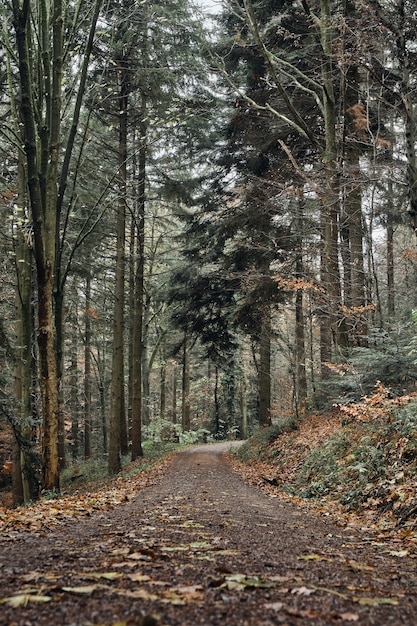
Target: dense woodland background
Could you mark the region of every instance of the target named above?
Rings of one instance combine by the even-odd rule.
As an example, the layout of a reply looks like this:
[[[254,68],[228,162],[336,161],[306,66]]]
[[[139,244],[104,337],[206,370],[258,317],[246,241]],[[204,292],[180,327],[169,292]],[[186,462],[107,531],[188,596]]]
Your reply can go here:
[[[381,382],[394,397],[411,390],[417,377],[415,354],[417,179],[415,89],[417,15],[413,1],[224,0],[210,15],[186,0],[94,0],[5,0],[1,7],[0,111],[1,155],[0,190],[1,227],[0,385],[2,481],[12,473],[15,504],[36,499],[41,491],[59,492],[61,471],[83,458],[106,458],[110,474],[117,474],[126,455],[134,460],[143,454],[143,442],[164,440],[185,442],[244,437],[286,415],[302,416],[359,401]]]

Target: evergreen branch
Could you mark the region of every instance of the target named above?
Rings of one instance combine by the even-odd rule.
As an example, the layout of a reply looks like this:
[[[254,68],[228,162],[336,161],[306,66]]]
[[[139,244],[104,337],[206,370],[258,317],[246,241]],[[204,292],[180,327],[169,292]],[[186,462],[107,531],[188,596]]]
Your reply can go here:
[[[244,0],[244,6],[248,17],[249,27],[253,35],[257,45],[267,65],[276,86],[287,107],[294,121],[294,128],[303,130],[303,135],[309,139],[313,145],[322,149],[319,143],[301,115],[294,105],[286,90],[280,80],[271,60],[271,55],[267,49],[262,39],[253,7],[252,0]]]
[[[264,105],[259,104],[252,98],[242,91],[230,77],[224,66],[223,60],[218,57],[218,59],[222,62],[223,68],[221,72],[226,81],[236,94],[251,105],[254,109],[258,110],[267,111],[273,114],[277,118],[291,126],[295,131],[308,140],[314,141],[315,145],[319,145],[316,140],[310,138],[310,134],[307,133],[303,127],[298,124],[291,118],[281,113],[271,105],[268,103]]]

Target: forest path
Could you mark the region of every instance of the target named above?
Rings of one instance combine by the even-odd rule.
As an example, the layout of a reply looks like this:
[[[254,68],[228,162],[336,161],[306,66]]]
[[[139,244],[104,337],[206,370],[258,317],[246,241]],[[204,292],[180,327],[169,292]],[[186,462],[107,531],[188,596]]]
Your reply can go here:
[[[339,527],[329,520],[296,505],[263,495],[243,481],[221,452],[229,450],[230,444],[196,447],[174,456],[157,483],[142,490],[130,501],[111,510],[64,522],[60,528],[44,532],[21,532],[11,540],[5,536],[0,539],[0,598],[16,598],[0,605],[0,624],[10,626],[142,625],[236,625],[240,626],[357,624],[376,625],[417,624],[417,574],[415,558],[402,552],[400,544],[389,544],[381,538]]]

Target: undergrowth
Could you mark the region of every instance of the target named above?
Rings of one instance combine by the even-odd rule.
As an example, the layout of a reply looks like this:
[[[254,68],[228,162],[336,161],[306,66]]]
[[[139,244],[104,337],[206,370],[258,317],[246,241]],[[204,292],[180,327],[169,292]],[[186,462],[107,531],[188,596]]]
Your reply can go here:
[[[373,394],[364,397],[360,403],[335,406],[332,418],[340,424],[326,440],[314,446],[305,436],[301,446],[301,435],[291,438],[287,435],[280,437],[281,433],[287,433],[290,425],[278,424],[274,432],[257,433],[254,438],[241,447],[238,455],[241,460],[266,462],[276,468],[277,483],[283,490],[303,498],[314,498],[323,501],[340,503],[347,511],[364,512],[391,519],[394,524],[416,524],[417,513],[417,399],[407,396],[392,398],[389,390],[378,382]],[[288,472],[289,456],[292,452],[299,455],[296,464],[291,457],[292,469]]]
[[[61,472],[61,486],[65,489],[71,486],[79,487],[81,485],[93,483],[97,486],[106,484],[111,479],[108,475],[107,458],[99,459],[82,459],[76,462],[72,462],[68,467]],[[169,441],[158,441],[146,441],[142,443],[143,456],[132,463],[130,455],[126,455],[122,456],[121,461],[122,468],[121,475],[124,479],[129,479],[141,472],[147,471],[156,461],[167,455],[180,449],[182,445]]]
[[[271,450],[270,445],[281,435],[286,432],[296,431],[297,427],[296,421],[292,418],[281,418],[274,422],[270,427],[260,428],[254,433],[252,437],[239,446],[235,452],[236,457],[240,460],[244,461],[248,461],[261,458],[269,458],[268,454]]]

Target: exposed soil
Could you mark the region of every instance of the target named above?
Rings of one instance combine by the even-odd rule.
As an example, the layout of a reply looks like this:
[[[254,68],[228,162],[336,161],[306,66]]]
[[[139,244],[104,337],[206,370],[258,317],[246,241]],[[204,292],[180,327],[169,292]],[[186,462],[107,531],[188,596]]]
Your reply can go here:
[[[0,541],[1,599],[9,599],[0,606],[0,624],[10,626],[93,625],[215,625],[264,626],[272,624],[320,625],[353,623],[382,625],[417,624],[417,586],[416,555],[399,543],[364,531],[347,529],[305,507],[263,494],[242,479],[222,454],[231,444],[199,446],[174,456],[154,483],[142,489],[129,501],[111,510],[64,521],[57,528],[4,533]]]

